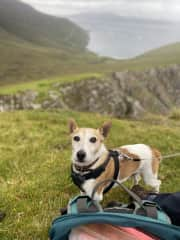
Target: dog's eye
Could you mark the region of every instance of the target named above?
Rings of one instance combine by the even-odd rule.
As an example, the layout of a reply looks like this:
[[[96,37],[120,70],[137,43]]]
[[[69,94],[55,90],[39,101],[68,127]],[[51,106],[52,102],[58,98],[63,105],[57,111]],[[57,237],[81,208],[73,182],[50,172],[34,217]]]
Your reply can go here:
[[[80,141],[80,137],[78,136],[76,136],[72,139],[75,139],[73,140],[79,142]]]
[[[93,143],[95,143],[97,141],[96,137],[92,137],[91,139],[90,137],[90,142]]]

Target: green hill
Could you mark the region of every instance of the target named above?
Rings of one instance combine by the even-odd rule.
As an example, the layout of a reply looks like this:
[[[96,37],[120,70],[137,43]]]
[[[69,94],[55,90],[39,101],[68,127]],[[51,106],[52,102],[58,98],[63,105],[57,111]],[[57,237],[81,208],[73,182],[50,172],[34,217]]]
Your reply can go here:
[[[128,69],[141,70],[156,66],[164,66],[175,63],[180,64],[180,43],[167,46],[147,53],[134,59],[126,60],[116,60],[108,58],[99,57],[95,54],[91,53],[86,50],[86,46],[88,41],[88,34],[76,25],[68,20],[51,16],[38,12],[28,5],[16,0],[0,0],[0,86],[4,85],[29,82],[46,78],[51,79],[58,76],[85,73],[100,73],[124,70]]]
[[[86,54],[86,47],[88,40],[88,36],[86,32],[76,25],[68,20],[62,18],[58,18],[43,14],[35,10],[28,5],[16,0],[0,0],[0,85],[10,83],[23,82],[40,79],[51,76],[62,75],[66,73],[79,72],[78,66],[85,62],[84,58],[91,57],[92,54]]]
[[[179,43],[170,44],[157,49],[155,49],[135,58],[134,61],[139,64],[147,65],[151,64],[152,66],[163,65],[174,64],[172,63],[180,64],[180,43],[178,42]]]
[[[0,0],[0,26],[8,32],[13,34],[18,37],[27,41],[43,46],[58,48],[66,47],[84,50],[88,42],[88,36],[86,32],[76,25],[70,21],[66,19],[47,15],[39,12],[34,9],[28,5],[17,0]]]
[[[85,60],[82,59],[86,58],[86,54],[77,52],[76,50],[54,49],[44,47],[40,47],[29,43],[17,38],[9,33],[0,30],[0,85],[6,85],[10,83],[24,82],[46,78],[50,76],[52,77],[69,73],[70,74],[80,71],[78,68],[79,64]]]
[[[112,71],[131,70],[143,70],[148,69],[154,67],[158,67],[160,66],[165,67],[172,64],[180,64],[180,42],[172,44],[170,44],[157,49],[152,50],[143,54],[132,59],[126,60],[122,60],[114,61],[111,65],[111,67]],[[109,69],[108,67],[105,69]]]

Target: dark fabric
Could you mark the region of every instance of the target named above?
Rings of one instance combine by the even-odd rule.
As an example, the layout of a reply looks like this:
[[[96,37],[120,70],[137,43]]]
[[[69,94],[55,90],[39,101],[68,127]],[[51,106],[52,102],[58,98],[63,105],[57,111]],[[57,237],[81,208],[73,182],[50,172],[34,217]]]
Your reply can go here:
[[[167,214],[170,218],[173,224],[180,226],[180,192],[175,192],[177,193],[165,193],[159,194],[152,200],[155,202],[161,207],[163,211],[167,213]],[[149,197],[151,198],[151,194]]]

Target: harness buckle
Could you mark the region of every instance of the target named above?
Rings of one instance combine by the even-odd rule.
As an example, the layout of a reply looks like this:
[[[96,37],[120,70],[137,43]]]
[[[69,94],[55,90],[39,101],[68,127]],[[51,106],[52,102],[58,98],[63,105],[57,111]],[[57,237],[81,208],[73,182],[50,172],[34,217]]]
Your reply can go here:
[[[150,207],[157,207],[157,204],[154,202],[146,200],[143,201],[143,206],[144,206],[147,207],[145,206]]]

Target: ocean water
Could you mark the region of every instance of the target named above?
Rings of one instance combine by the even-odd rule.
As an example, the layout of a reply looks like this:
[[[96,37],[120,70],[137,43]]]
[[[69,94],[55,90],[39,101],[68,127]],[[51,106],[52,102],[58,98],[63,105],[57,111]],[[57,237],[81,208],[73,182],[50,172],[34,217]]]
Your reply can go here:
[[[88,15],[82,14],[84,15],[73,16],[72,20],[74,21],[89,32],[90,39],[88,49],[99,54],[99,55],[111,57],[119,59],[125,59],[132,58],[136,56],[140,55],[148,51],[162,46],[180,41],[180,22],[167,22],[132,18],[128,18],[120,17],[112,15]]]

